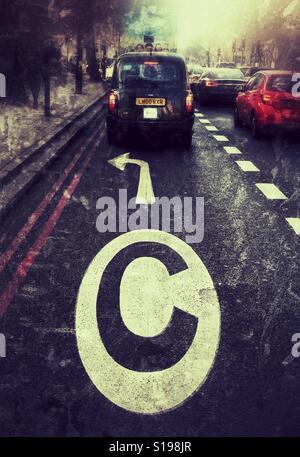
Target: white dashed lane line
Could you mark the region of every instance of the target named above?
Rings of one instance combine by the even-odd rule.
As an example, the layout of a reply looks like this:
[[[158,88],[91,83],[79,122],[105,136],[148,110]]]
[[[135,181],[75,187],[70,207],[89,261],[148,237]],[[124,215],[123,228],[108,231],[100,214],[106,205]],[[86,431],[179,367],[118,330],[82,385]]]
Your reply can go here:
[[[264,194],[267,199],[272,200],[286,200],[287,198],[281,191],[277,186],[271,183],[257,183],[256,185],[259,190]]]
[[[235,154],[239,154],[239,155],[243,153],[236,147],[228,146],[226,147],[224,147],[224,149],[227,153],[231,155]]]
[[[243,160],[239,160],[237,161],[236,162],[238,166],[239,166],[242,171],[247,172],[257,172],[261,171],[252,163],[254,162]]]
[[[222,135],[213,135],[213,136],[215,139],[216,140],[219,142],[229,142],[229,140],[226,136]]]
[[[204,127],[209,131],[218,131],[218,130],[215,126],[209,125]]]
[[[256,183],[256,186],[263,194],[268,200],[287,200],[288,197],[275,185],[271,183]],[[253,162],[244,160],[235,160],[240,169],[245,172],[260,172]],[[297,236],[300,236],[300,217],[289,217],[285,219],[289,225],[293,230]],[[223,146],[223,149],[230,155],[242,155],[242,151],[234,146]],[[214,139],[220,142],[229,142],[229,140],[226,136],[222,135],[213,135]],[[206,130],[211,132],[220,130],[218,128],[212,125],[205,125]],[[210,124],[211,122],[205,119],[199,119],[201,124]],[[203,113],[197,113],[195,117],[204,117]]]
[[[286,220],[288,223],[293,229],[297,236],[298,235],[299,237],[300,233],[300,218],[286,218]]]

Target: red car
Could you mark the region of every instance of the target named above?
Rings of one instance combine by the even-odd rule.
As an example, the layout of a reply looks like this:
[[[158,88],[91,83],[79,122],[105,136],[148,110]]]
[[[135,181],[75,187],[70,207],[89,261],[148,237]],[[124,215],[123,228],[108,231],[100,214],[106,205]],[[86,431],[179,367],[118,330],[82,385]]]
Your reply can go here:
[[[292,81],[293,72],[289,71],[271,70],[257,72],[247,83],[237,97],[235,106],[234,119],[235,126],[250,125],[253,137],[258,138],[267,130],[272,131],[285,130],[289,131],[294,130],[300,130],[300,98],[292,94],[292,88],[297,83]]]

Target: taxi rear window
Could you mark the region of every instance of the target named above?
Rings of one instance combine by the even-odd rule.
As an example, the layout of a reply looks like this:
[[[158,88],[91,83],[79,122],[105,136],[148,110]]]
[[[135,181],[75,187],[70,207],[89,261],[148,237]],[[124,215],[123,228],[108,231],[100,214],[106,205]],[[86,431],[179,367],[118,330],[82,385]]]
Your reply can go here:
[[[119,65],[118,72],[118,81],[125,86],[134,85],[141,85],[151,83],[157,84],[161,83],[169,84],[183,82],[184,80],[184,69],[182,64],[180,61],[176,62],[176,61],[161,60],[145,58],[141,60],[136,59],[122,60]]]

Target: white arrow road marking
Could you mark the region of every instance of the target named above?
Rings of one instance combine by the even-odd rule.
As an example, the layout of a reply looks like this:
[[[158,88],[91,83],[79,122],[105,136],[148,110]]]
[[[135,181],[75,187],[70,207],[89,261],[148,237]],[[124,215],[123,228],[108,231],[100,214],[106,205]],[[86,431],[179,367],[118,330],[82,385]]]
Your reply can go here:
[[[252,163],[254,162],[248,161],[239,160],[237,161],[236,162],[238,166],[239,166],[242,171],[247,172],[257,172],[261,171]]]
[[[259,190],[264,194],[267,199],[272,200],[286,200],[287,198],[280,190],[278,187],[271,183],[257,183],[256,185]]]
[[[130,159],[130,153],[126,153],[116,157],[107,162],[114,166],[119,170],[124,171],[127,164],[134,164],[140,166],[140,171],[139,182],[136,200],[136,204],[154,204],[155,200],[150,172],[150,168],[148,163],[142,160]]]
[[[300,218],[286,218],[286,220],[291,227],[292,227],[296,234],[296,235],[300,235]]]

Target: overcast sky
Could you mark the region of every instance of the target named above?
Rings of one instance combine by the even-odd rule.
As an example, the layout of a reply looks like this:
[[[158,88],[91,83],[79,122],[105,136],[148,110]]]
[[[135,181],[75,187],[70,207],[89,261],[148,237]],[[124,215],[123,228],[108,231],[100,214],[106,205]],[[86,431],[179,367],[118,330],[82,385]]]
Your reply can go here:
[[[231,46],[232,40],[237,37],[240,37],[243,32],[245,23],[251,12],[249,10],[246,15],[247,0],[174,0],[174,7],[176,4],[176,10],[179,22],[178,37],[180,47],[184,47],[196,39],[200,39],[203,46],[221,47],[226,43]],[[251,5],[255,4],[257,0],[251,0]]]

